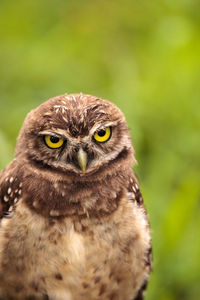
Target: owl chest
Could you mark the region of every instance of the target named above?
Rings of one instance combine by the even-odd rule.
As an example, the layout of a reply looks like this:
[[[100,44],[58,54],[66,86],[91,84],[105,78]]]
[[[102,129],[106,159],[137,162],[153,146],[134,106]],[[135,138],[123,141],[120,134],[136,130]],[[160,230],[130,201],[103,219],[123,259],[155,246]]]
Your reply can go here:
[[[68,300],[89,299],[131,299],[140,284],[145,274],[143,263],[142,263],[146,245],[142,245],[140,240],[137,240],[137,231],[131,234],[124,221],[116,223],[114,220],[106,220],[106,222],[98,222],[92,223],[88,220],[81,222],[73,222],[69,220],[61,224],[57,223],[53,225],[49,225],[36,215],[37,220],[27,213],[23,220],[17,212],[9,228],[10,236],[7,242],[5,238],[6,251],[2,251],[1,261],[4,261],[3,270],[6,280],[4,284],[10,289],[14,286],[16,288],[21,287],[19,294],[19,299],[21,299],[27,294],[32,294],[39,297],[47,293],[50,299],[60,300],[64,299]],[[9,258],[15,256],[15,261],[11,265]],[[16,274],[20,273],[20,277]]]

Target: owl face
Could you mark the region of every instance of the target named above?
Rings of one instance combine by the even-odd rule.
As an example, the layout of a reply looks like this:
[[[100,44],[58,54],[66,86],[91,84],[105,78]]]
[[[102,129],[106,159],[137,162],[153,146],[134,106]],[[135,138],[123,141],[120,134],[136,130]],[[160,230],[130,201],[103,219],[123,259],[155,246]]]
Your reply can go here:
[[[45,167],[76,174],[79,176],[87,176],[108,165],[112,162],[127,152],[133,152],[127,125],[123,115],[119,109],[113,104],[107,101],[88,95],[76,94],[78,95],[64,95],[53,98],[44,103],[34,110],[30,112],[25,121],[19,136],[18,143],[16,149],[16,156],[20,155],[31,162]]]

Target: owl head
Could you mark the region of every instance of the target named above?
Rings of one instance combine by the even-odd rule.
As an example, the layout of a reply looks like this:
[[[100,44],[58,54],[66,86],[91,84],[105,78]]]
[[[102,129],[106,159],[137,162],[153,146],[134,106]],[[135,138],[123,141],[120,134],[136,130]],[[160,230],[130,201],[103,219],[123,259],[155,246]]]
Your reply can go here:
[[[66,174],[74,174],[80,177],[86,177],[98,171],[105,170],[109,171],[115,165],[119,168],[126,165],[124,158],[129,157],[129,163],[134,161],[133,150],[127,125],[123,114],[115,105],[109,102],[90,95],[76,94],[70,95],[62,95],[48,100],[32,111],[27,115],[19,136],[16,151],[16,157],[20,156],[27,161],[41,166],[47,168],[55,169]]]

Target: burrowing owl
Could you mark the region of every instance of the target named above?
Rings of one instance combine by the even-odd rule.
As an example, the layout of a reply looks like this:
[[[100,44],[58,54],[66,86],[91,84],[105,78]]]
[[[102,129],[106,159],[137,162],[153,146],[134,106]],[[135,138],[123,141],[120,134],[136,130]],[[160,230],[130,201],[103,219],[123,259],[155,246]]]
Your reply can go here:
[[[151,241],[148,221],[137,179],[132,170],[132,166],[135,162],[134,153],[127,125],[124,116],[118,108],[110,102],[89,95],[76,94],[58,96],[47,101],[28,114],[18,138],[14,160],[0,173],[0,298],[4,300],[15,299],[92,300],[125,300],[142,299],[151,267]]]

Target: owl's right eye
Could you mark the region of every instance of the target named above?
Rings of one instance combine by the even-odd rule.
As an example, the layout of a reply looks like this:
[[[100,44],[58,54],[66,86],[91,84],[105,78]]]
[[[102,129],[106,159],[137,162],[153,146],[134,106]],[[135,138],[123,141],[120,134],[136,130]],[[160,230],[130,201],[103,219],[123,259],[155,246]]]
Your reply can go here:
[[[44,135],[44,140],[46,145],[50,148],[52,149],[56,149],[60,148],[63,144],[64,143],[63,139],[60,138],[55,136],[47,135],[45,137]]]

